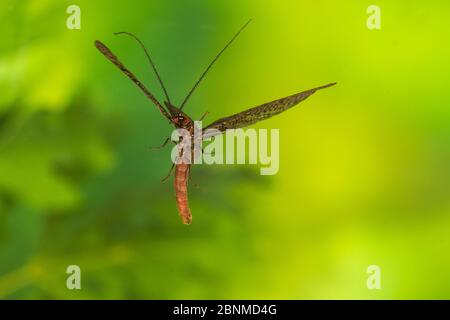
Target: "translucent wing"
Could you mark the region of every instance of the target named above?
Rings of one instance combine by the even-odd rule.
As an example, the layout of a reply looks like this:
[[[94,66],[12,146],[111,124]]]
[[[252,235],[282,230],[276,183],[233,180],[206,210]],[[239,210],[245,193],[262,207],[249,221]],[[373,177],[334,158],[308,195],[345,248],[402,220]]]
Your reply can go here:
[[[231,116],[222,118],[212,123],[203,129],[204,133],[204,138],[210,137],[219,134],[218,132],[206,132],[206,130],[211,129],[219,130],[221,133],[228,129],[233,129],[245,127],[263,120],[267,119],[287,110],[288,109],[296,105],[307,98],[318,90],[330,87],[337,83],[331,83],[326,85],[315,88],[264,104],[241,112]]]

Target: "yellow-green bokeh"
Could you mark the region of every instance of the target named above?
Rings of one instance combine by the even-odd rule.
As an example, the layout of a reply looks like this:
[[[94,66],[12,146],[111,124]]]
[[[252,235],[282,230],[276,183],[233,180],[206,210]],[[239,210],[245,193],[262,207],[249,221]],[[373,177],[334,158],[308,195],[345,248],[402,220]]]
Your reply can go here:
[[[68,1],[4,1],[0,5],[0,298],[107,299],[111,298],[164,299],[421,299],[450,297],[450,108],[450,44],[450,4],[445,1],[412,2],[408,1],[229,1],[76,1],[81,10],[81,30],[66,29]],[[249,17],[255,20],[222,57],[193,96],[185,110],[195,119],[208,110],[207,122],[265,102],[337,80],[338,86],[319,92],[294,109],[254,127],[280,129],[280,172],[274,176],[259,176],[259,166],[194,166],[190,195],[193,224],[188,227],[180,224],[171,182],[160,183],[170,166],[170,148],[154,153],[147,148],[162,143],[172,130],[153,105],[93,47],[94,39],[101,39],[162,99],[162,94],[141,49],[129,38],[111,35],[117,31],[132,31],[148,46],[174,102],[179,103],[213,56]],[[75,263],[82,269],[82,290],[72,292],[66,288],[66,267]],[[382,269],[382,290],[368,290],[366,268],[375,264]],[[368,30],[366,9],[371,3],[381,7],[381,30]]]

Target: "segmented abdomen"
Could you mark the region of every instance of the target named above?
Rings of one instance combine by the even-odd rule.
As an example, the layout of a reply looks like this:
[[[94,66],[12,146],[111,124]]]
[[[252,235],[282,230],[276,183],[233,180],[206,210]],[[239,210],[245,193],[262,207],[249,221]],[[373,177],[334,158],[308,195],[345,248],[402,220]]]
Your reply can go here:
[[[188,203],[187,182],[190,168],[190,164],[186,164],[180,163],[182,164],[176,164],[175,169],[175,177],[174,182],[176,197],[177,204],[180,216],[181,216],[183,224],[190,224],[192,221],[192,216],[189,207]]]

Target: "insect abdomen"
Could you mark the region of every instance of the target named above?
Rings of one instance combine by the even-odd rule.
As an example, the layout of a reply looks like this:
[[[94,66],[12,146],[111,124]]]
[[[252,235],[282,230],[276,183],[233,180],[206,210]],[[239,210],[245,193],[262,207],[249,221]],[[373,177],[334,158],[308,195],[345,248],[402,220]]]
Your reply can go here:
[[[180,216],[181,216],[183,224],[190,224],[192,221],[192,216],[189,207],[188,203],[187,182],[188,176],[189,174],[190,164],[177,164],[175,170],[175,178],[174,182],[176,197],[177,204]]]

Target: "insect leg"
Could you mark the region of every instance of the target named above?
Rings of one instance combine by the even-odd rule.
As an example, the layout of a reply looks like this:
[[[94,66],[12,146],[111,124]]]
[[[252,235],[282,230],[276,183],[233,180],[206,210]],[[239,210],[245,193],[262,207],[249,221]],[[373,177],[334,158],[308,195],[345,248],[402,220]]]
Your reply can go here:
[[[200,121],[202,121],[209,113],[210,112],[206,111],[199,120]]]
[[[175,164],[172,164],[171,169],[170,167],[169,173],[160,181],[162,182],[166,181],[170,176],[174,168]]]
[[[154,151],[159,150],[165,147],[170,140],[170,137],[166,138],[166,139],[162,145],[155,147],[150,147],[150,150]]]
[[[189,182],[190,180],[195,188],[199,188],[199,185],[193,182],[193,180],[191,174],[191,170],[190,167],[188,172]]]

